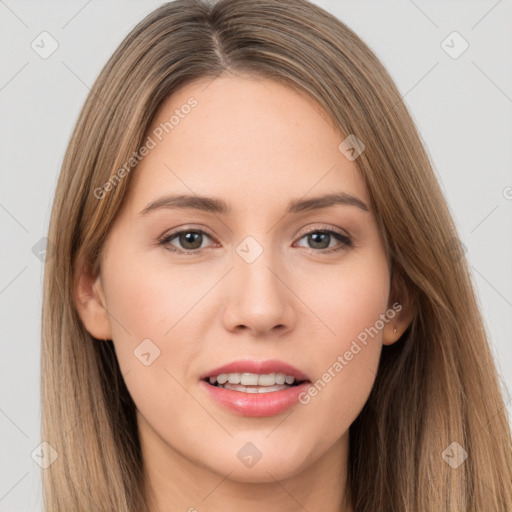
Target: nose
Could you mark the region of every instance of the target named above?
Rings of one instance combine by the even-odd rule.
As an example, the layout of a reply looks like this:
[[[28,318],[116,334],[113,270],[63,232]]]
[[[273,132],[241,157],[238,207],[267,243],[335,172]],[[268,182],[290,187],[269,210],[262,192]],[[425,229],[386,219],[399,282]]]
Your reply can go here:
[[[293,302],[293,294],[287,281],[288,272],[284,271],[281,266],[276,266],[264,252],[256,261],[249,263],[240,258],[235,259],[234,269],[229,273],[226,306],[224,313],[224,324],[226,329],[232,332],[243,330],[250,331],[252,335],[257,336],[267,335],[272,333],[281,335],[294,328],[297,317]]]

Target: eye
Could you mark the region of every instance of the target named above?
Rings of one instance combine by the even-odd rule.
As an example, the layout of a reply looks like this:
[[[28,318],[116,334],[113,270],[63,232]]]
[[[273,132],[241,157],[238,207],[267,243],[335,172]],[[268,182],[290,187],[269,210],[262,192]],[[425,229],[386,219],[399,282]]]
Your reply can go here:
[[[163,237],[158,243],[173,252],[183,255],[196,255],[203,252],[206,247],[202,246],[206,238],[213,240],[205,231],[198,229],[184,229],[169,234]],[[329,229],[325,229],[316,227],[306,232],[299,240],[307,238],[307,243],[313,244],[308,248],[319,250],[314,252],[329,253],[342,250],[352,246],[353,243],[350,237],[339,232]],[[336,240],[341,243],[332,247],[330,243]],[[178,248],[171,242],[176,239],[180,246]]]
[[[212,239],[208,234],[201,230],[195,229],[184,229],[186,230],[177,231],[166,236],[158,242],[161,245],[165,245],[169,250],[183,254],[191,255],[203,252],[204,247],[201,247],[205,237]],[[177,249],[173,248],[171,242],[176,238],[181,246]]]
[[[351,238],[337,231],[326,229],[312,228],[302,236],[300,240],[307,237],[307,243],[312,244],[312,249],[319,249],[321,252],[328,253],[342,250],[353,245]],[[343,243],[333,246],[335,247],[329,247],[331,243],[336,240]]]

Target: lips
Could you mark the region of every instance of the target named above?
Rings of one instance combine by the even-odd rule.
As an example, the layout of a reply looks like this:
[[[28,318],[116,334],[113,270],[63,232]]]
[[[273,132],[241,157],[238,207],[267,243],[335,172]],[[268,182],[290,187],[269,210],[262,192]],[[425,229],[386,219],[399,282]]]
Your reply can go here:
[[[238,360],[215,368],[203,373],[200,377],[201,381],[221,374],[238,373],[268,374],[275,373],[281,373],[295,377],[297,382],[310,381],[307,375],[297,368],[285,362],[275,359],[260,361],[250,360]]]
[[[261,393],[250,394],[243,392],[235,391],[212,386],[202,379],[199,383],[200,387],[215,404],[223,409],[240,416],[251,417],[265,417],[274,416],[285,412],[290,408],[298,405],[300,396],[305,393],[311,384],[310,382],[303,382],[298,385],[284,390]]]
[[[238,360],[212,369],[202,374],[199,382],[200,386],[217,405],[235,414],[250,417],[260,417],[273,416],[281,413],[298,404],[299,396],[312,384],[306,374],[292,365],[276,359],[261,361],[247,360]],[[210,379],[222,374],[238,374],[242,375],[253,374],[263,375],[272,374],[280,374],[282,379],[283,374],[294,378],[295,382],[288,386],[234,386],[235,389],[229,389],[232,385],[225,384],[221,386],[210,383]],[[256,393],[254,388],[258,388]]]

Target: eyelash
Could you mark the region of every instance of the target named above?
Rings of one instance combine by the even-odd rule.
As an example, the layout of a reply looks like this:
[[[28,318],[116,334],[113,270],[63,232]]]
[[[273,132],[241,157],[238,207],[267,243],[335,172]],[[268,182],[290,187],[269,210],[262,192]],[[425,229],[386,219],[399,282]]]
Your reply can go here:
[[[158,245],[165,246],[169,250],[181,256],[190,256],[202,254],[206,248],[190,250],[175,249],[170,247],[170,241],[183,233],[199,233],[205,235],[213,240],[213,237],[206,232],[199,229],[190,228],[188,229],[183,229],[166,235],[158,241]],[[303,233],[299,240],[312,233],[332,234],[337,240],[343,242],[342,244],[333,248],[317,250],[310,248],[313,252],[318,252],[322,254],[338,252],[338,251],[345,250],[353,246],[353,242],[351,238],[337,231],[325,228],[321,228],[315,227]]]

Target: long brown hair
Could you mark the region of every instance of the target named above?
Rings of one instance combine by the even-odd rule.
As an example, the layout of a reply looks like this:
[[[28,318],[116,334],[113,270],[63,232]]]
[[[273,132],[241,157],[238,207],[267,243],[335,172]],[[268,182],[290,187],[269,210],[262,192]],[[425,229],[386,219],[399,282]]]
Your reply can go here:
[[[222,0],[210,3],[200,0],[178,0],[158,7],[133,29],[110,58],[94,84],[79,117],[65,155],[55,195],[48,236],[55,250],[45,266],[42,337],[42,439],[54,448],[59,457],[43,472],[44,506],[50,512],[106,511],[131,512],[149,510],[134,404],[125,387],[111,341],[95,340],[84,327],[77,312],[74,294],[79,257],[96,273],[102,246],[126,194],[136,168],[121,178],[102,200],[93,191],[110,181],[142,144],[160,103],[181,86],[200,78],[214,78],[226,70],[279,80],[314,99],[323,107],[344,137],[353,133],[367,146],[356,162],[368,189],[391,263],[393,296],[407,296],[416,305],[413,322],[397,343],[383,348],[378,374],[367,403],[350,428],[350,441],[348,489],[355,512],[413,512],[512,511],[512,441],[498,376],[465,259],[459,247],[456,229],[416,128],[391,77],[368,46],[341,21],[307,0]],[[462,453],[468,458],[455,468],[449,458]]]

